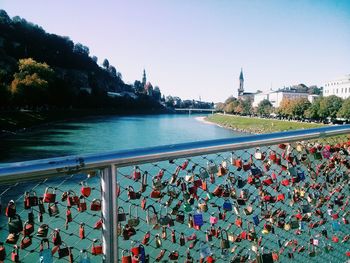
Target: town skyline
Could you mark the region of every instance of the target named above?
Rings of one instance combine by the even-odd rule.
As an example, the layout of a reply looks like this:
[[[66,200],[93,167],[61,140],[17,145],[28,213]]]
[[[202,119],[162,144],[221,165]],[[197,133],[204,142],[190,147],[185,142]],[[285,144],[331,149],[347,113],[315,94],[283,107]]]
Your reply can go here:
[[[349,73],[350,62],[344,54],[350,54],[350,33],[348,29],[350,24],[350,3],[346,1],[325,1],[316,3],[311,1],[295,2],[289,1],[277,2],[269,1],[262,3],[255,1],[248,3],[241,1],[216,4],[212,1],[203,1],[200,6],[196,1],[171,3],[152,1],[145,3],[136,1],[120,2],[108,2],[102,5],[77,1],[68,3],[64,1],[57,3],[14,1],[4,0],[1,7],[12,17],[17,15],[43,27],[47,32],[68,36],[75,42],[79,42],[89,47],[91,55],[97,55],[99,65],[106,58],[122,73],[124,81],[132,84],[136,80],[141,80],[144,67],[149,79],[161,89],[163,94],[194,99],[201,97],[203,101],[223,101],[237,89],[240,70],[243,67],[245,78],[245,89],[249,91],[277,89],[286,86],[299,84],[323,86],[325,82],[332,80]]]

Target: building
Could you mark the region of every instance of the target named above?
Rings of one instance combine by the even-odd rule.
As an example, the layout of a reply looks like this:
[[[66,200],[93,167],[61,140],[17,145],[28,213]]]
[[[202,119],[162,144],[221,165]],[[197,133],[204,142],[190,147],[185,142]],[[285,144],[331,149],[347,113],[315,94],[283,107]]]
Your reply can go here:
[[[335,80],[327,82],[324,84],[323,95],[324,97],[328,96],[335,95],[344,99],[345,99],[350,97],[350,74],[348,74],[344,76]]]
[[[238,99],[245,100],[249,100],[247,99],[253,100],[256,93],[246,92],[244,92],[244,80],[242,68],[241,69],[241,70],[239,78],[239,82],[238,95]]]
[[[280,89],[276,91],[272,91],[260,93],[255,94],[254,96],[253,107],[257,107],[261,101],[265,99],[269,100],[271,103],[273,107],[278,108],[280,105],[283,99],[288,99],[292,100],[295,99],[304,98],[308,99],[311,103],[319,96],[314,94],[310,94],[306,91],[307,92],[301,92],[293,86],[294,87]]]

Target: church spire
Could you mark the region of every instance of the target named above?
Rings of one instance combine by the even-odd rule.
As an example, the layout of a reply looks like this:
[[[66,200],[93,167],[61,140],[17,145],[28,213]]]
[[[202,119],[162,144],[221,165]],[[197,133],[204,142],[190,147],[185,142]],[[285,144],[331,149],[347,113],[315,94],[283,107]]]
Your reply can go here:
[[[146,77],[146,73],[144,68],[143,72],[142,85],[145,86],[147,81]]]
[[[241,67],[241,70],[239,78],[239,84],[238,93],[238,97],[239,97],[243,96],[244,92],[244,82],[243,71]]]

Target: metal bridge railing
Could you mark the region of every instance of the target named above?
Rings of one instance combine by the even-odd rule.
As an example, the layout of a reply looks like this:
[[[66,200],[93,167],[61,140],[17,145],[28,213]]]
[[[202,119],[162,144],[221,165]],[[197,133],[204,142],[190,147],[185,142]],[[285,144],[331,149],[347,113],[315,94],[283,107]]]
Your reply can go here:
[[[349,198],[350,144],[350,125],[293,131],[173,145],[100,154],[58,158],[11,164],[0,168],[0,193],[2,208],[0,219],[0,261],[34,262],[42,258],[42,262],[67,261],[74,262],[199,262],[286,262],[290,260],[301,262],[345,262],[350,256]]]

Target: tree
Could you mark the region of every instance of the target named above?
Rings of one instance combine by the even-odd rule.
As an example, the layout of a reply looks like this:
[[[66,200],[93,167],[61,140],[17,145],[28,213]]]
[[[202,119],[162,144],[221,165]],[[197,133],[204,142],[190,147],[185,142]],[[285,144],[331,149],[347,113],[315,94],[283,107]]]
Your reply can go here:
[[[174,98],[172,96],[168,96],[167,95],[166,100],[165,102],[167,107],[173,108],[174,106]]]
[[[47,89],[54,72],[46,63],[41,63],[37,62],[31,58],[26,59],[19,59],[19,71],[14,74],[14,79],[11,84],[11,91],[15,98],[16,102],[20,105],[26,105],[37,106],[47,104],[46,97],[47,99]]]
[[[102,64],[105,69],[108,70],[109,66],[109,61],[106,59],[104,59],[103,64]]]
[[[89,54],[89,49],[88,47],[81,44],[82,43],[78,43],[74,45],[73,52],[75,53],[84,55],[88,56]]]
[[[284,117],[291,117],[292,115],[292,101],[290,99],[286,98],[285,98],[281,101],[280,105],[277,110],[278,114]]]
[[[96,63],[98,62],[98,60],[97,56],[92,56],[92,60]]]
[[[236,101],[232,101],[227,104],[225,104],[224,111],[228,113],[235,113],[235,109],[238,105],[238,102]]]
[[[225,104],[221,102],[220,102],[216,104],[215,109],[218,111],[223,112],[225,107]]]
[[[241,114],[246,115],[250,115],[252,112],[252,100],[248,98],[249,99],[240,100],[240,103],[239,104],[242,109]]]
[[[290,108],[293,117],[296,118],[304,118],[306,110],[311,106],[311,104],[307,98],[297,98],[299,99],[294,99],[292,100],[290,106],[291,106],[291,110]]]
[[[321,97],[320,97],[316,99],[304,113],[306,118],[313,119],[315,120],[320,118],[319,114],[320,104],[320,103],[323,98]]]
[[[346,98],[348,99],[344,100],[342,106],[338,112],[337,116],[341,118],[343,118],[350,119],[350,98]]]
[[[117,75],[117,71],[115,67],[111,65],[108,67],[108,71],[110,72],[111,76],[116,77]]]
[[[329,118],[333,119],[336,118],[338,112],[342,106],[342,102],[343,100],[341,98],[334,95],[329,96],[325,97],[320,101],[319,116],[323,119]]]
[[[10,24],[11,22],[11,18],[10,18],[5,10],[0,9],[0,24]]]
[[[270,101],[266,99],[262,100],[258,105],[257,110],[257,114],[261,116],[268,116],[272,111],[273,107]]]

